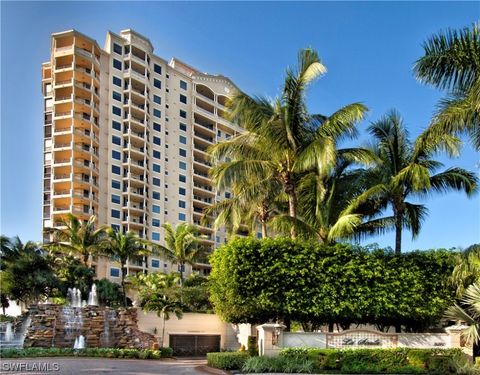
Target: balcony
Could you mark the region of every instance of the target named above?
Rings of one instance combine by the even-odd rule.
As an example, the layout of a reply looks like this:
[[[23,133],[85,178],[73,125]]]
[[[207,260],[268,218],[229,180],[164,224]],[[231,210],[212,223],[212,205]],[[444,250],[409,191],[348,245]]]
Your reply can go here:
[[[209,162],[199,158],[195,157],[194,158],[194,162],[198,163],[204,166],[209,168],[212,167],[212,164]]]
[[[213,137],[209,137],[199,133],[196,131],[194,131],[195,138],[196,137],[202,139],[202,140],[207,142],[213,145],[214,139]]]

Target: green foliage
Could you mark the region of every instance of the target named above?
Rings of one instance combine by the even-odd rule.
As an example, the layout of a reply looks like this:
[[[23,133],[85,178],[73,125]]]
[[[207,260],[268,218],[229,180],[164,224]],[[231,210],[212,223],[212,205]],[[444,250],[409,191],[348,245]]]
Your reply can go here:
[[[255,336],[248,336],[248,352],[250,356],[255,357],[253,356],[258,356],[259,353],[258,352],[257,337]]]
[[[69,348],[42,348],[30,347],[32,348],[18,349],[0,349],[0,358],[20,358],[27,357],[31,358],[38,357],[67,357],[71,356],[86,357],[122,358],[149,359],[157,359],[169,357],[173,356],[173,349],[169,348],[161,348],[157,350],[147,349],[143,350],[137,349],[98,348],[88,348],[77,350]]]
[[[249,357],[248,353],[242,352],[223,352],[217,353],[207,353],[207,362],[209,366],[220,369],[227,370],[237,370],[242,368],[242,367]]]
[[[83,299],[87,299],[89,291],[93,282],[95,274],[94,270],[86,266],[78,259],[70,255],[60,257],[55,259],[55,273],[61,283],[60,286],[60,290],[61,296],[66,297],[68,288],[72,288],[75,287],[81,291]]]
[[[315,373],[315,366],[314,362],[308,359],[283,357],[252,357],[247,359],[247,360],[243,366],[242,371],[248,373],[268,373],[270,372],[275,373]]]
[[[213,307],[209,299],[208,286],[208,279],[205,277],[197,275],[194,275],[184,280],[183,286],[179,290],[179,297],[182,302],[184,306],[184,311],[189,312],[199,312],[204,313],[209,312],[213,312]]]
[[[14,316],[0,314],[0,323],[7,322],[14,322],[15,318]]]
[[[266,321],[287,318],[301,322],[338,323],[345,327],[354,323],[364,323],[377,324],[380,328],[401,323],[410,331],[420,331],[437,322],[453,300],[453,289],[448,281],[448,276],[452,270],[454,260],[450,252],[444,250],[413,252],[400,255],[380,249],[371,251],[345,244],[327,245],[283,238],[261,240],[249,239],[236,239],[217,249],[211,258],[213,268],[210,277],[210,292],[215,311],[227,321],[235,323],[262,323]]]
[[[37,244],[30,242],[23,244],[18,237],[11,239],[2,236],[1,283],[6,287],[3,293],[2,302],[6,296],[12,300],[20,300],[27,304],[45,299],[55,294],[60,284],[53,270],[54,265],[52,258],[47,256],[39,249]]]
[[[286,348],[281,351],[280,357],[297,360],[312,361],[316,371],[331,371],[352,374],[358,373],[363,374],[414,374],[418,373],[439,374],[456,374],[459,368],[466,368],[466,359],[460,349],[408,349],[404,348],[392,349],[354,349],[344,350],[308,348],[302,347],[300,348]]]
[[[104,306],[115,307],[120,307],[123,303],[123,295],[120,286],[116,283],[112,282],[109,280],[104,278],[96,281],[95,283],[97,288],[97,293],[99,305]]]

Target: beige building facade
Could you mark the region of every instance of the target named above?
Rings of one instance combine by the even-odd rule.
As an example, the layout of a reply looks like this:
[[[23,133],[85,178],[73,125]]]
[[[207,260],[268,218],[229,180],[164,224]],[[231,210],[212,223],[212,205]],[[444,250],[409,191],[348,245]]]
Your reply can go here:
[[[108,31],[103,49],[94,39],[74,30],[52,34],[50,60],[42,65],[42,90],[44,98],[44,168],[43,191],[43,227],[57,227],[65,214],[72,213],[85,221],[92,213],[97,216],[99,224],[106,224],[120,231],[132,231],[144,238],[156,243],[163,243],[164,233],[161,225],[168,222],[174,225],[185,222],[197,225],[201,232],[203,245],[212,249],[226,241],[225,230],[214,231],[212,227],[199,225],[204,208],[228,196],[228,192],[216,193],[207,174],[210,167],[206,152],[207,147],[237,134],[241,129],[225,119],[225,104],[228,96],[238,89],[231,80],[223,76],[203,73],[173,57],[169,62],[154,54],[153,46],[147,38],[128,28],[117,34]],[[176,266],[158,256],[128,260],[128,273],[178,270]],[[120,265],[113,260],[93,259],[98,278],[120,279]],[[209,267],[206,263],[199,263],[192,267],[187,267],[186,272],[208,273]]]

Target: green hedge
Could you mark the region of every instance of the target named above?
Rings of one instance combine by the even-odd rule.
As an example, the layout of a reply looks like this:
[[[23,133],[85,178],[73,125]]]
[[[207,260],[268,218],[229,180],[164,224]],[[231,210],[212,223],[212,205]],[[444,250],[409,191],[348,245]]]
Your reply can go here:
[[[465,357],[460,349],[409,349],[405,348],[391,349],[355,349],[346,350],[324,349],[294,348],[286,348],[281,351],[280,357],[298,360],[310,361],[314,363],[315,371],[335,371],[348,374],[440,374],[444,375],[459,373],[459,368],[466,373],[469,371]]]
[[[214,353],[207,353],[207,362],[209,366],[220,369],[226,370],[230,370],[241,369],[249,357],[249,354],[245,352],[216,352]]]
[[[170,348],[161,348],[157,350],[153,350],[147,349],[143,350],[135,349],[98,348],[88,348],[76,350],[69,348],[40,348],[30,347],[32,348],[18,349],[0,349],[0,358],[12,358],[35,357],[62,357],[66,356],[91,357],[120,358],[149,359],[158,359],[172,356],[174,351]]]
[[[316,372],[315,361],[303,358],[277,357],[249,357],[242,368],[242,371],[246,373],[312,373]]]

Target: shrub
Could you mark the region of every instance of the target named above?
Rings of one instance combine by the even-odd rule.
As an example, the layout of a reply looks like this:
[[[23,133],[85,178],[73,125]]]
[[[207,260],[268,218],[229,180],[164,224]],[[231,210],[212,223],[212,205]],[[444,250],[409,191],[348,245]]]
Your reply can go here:
[[[270,372],[287,373],[313,373],[315,369],[315,366],[313,361],[307,359],[290,357],[279,356],[279,357],[249,357],[241,370],[247,373],[266,373]]]
[[[248,353],[242,352],[217,352],[213,353],[207,353],[207,362],[209,366],[220,369],[227,370],[237,370],[241,369],[244,364],[249,357]]]
[[[248,350],[247,350],[250,356],[258,356],[258,350],[257,341],[257,337],[255,336],[248,336]]]
[[[70,348],[43,348],[29,347],[31,348],[17,349],[4,349],[0,350],[0,358],[12,358],[35,357],[55,357],[62,356],[95,357],[118,358],[158,359],[172,356],[173,352],[172,348],[162,348],[159,350],[155,350],[145,349],[147,350],[131,349],[103,348],[88,348],[77,350]]]

